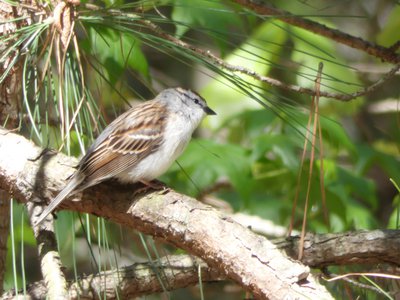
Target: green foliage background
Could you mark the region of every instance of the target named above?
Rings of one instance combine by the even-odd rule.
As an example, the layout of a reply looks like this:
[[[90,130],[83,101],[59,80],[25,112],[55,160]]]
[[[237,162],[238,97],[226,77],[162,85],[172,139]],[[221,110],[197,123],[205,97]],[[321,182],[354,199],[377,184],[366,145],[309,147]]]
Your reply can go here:
[[[289,225],[311,100],[309,96],[273,88],[247,76],[221,69],[204,57],[147,32],[139,20],[150,20],[171,34],[201,49],[210,50],[232,65],[245,67],[258,73],[276,78],[284,82],[313,88],[319,62],[324,64],[321,89],[338,93],[351,93],[376,81],[389,66],[361,52],[340,46],[332,41],[266,16],[260,16],[228,1],[195,0],[133,1],[104,1],[102,10],[84,9],[85,0],[79,10],[77,28],[80,59],[71,45],[66,58],[63,89],[59,89],[60,80],[56,73],[56,63],[49,49],[40,57],[51,62],[48,70],[36,61],[45,43],[42,34],[48,29],[42,23],[20,34],[30,49],[24,72],[24,109],[30,120],[21,124],[22,130],[39,144],[58,149],[63,143],[65,152],[79,157],[106,124],[136,101],[150,98],[161,89],[172,86],[180,86],[198,91],[219,115],[206,119],[185,152],[174,166],[161,179],[175,189],[195,197],[216,186],[213,196],[228,202],[234,210],[261,216],[284,226]],[[390,180],[400,183],[399,152],[399,108],[379,114],[373,107],[388,101],[399,101],[398,76],[378,90],[350,102],[321,99],[321,122],[324,145],[324,177],[331,228],[326,226],[323,217],[318,172],[313,173],[308,230],[316,232],[337,232],[357,229],[398,228],[398,192]],[[85,233],[76,217],[61,212],[57,225],[63,261],[71,272],[71,276],[115,266],[132,251],[145,255],[137,235],[90,217],[84,217]],[[277,7],[387,46],[399,40],[400,5],[392,1],[349,2],[345,1],[277,1]],[[35,245],[29,226],[23,219],[23,209],[15,207],[13,217],[14,230],[8,280],[8,286],[20,286],[40,278],[35,267],[24,275],[24,260],[33,256]],[[296,210],[296,229],[300,229],[308,174],[307,166],[300,184],[300,202]],[[93,259],[83,241],[85,236],[97,251]],[[125,14],[111,14],[108,9],[120,10]],[[39,83],[36,74],[43,72],[43,82]],[[315,162],[315,169],[319,171],[320,162]],[[76,111],[76,122],[70,123]],[[94,258],[101,262],[95,268]],[[179,292],[172,297],[180,299]]]

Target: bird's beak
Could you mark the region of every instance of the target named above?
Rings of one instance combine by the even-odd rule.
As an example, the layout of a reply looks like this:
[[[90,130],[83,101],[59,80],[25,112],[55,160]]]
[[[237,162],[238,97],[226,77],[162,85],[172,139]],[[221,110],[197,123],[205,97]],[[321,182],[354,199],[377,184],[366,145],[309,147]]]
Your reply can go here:
[[[207,115],[216,115],[216,112],[215,112],[210,108],[207,106],[203,108],[205,109],[204,110]]]

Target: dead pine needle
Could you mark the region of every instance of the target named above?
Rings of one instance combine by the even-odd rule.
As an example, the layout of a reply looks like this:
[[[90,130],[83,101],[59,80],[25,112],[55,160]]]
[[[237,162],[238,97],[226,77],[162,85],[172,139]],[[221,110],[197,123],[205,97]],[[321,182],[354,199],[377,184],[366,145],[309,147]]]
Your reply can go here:
[[[317,76],[315,80],[315,96],[312,97],[310,112],[307,124],[306,133],[300,167],[297,179],[297,183],[294,202],[293,203],[291,219],[289,230],[289,236],[293,229],[295,217],[295,213],[300,192],[300,186],[301,176],[303,171],[305,159],[307,152],[307,147],[310,141],[309,136],[312,132],[310,159],[305,203],[303,213],[302,228],[300,237],[298,257],[299,261],[303,257],[304,243],[307,225],[307,215],[309,207],[311,186],[315,156],[316,143],[318,137],[320,152],[319,151],[320,167],[320,184],[322,203],[324,218],[327,225],[329,228],[329,221],[326,203],[326,199],[324,187],[324,180],[323,175],[324,171],[323,166],[323,149],[321,127],[319,116],[319,94],[321,82],[323,63],[319,64]]]

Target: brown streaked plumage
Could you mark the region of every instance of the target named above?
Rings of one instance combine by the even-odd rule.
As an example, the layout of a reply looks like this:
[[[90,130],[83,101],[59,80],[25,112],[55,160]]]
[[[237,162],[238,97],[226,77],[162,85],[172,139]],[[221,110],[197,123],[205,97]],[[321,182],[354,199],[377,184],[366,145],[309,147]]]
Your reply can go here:
[[[85,186],[85,182],[99,182],[112,177],[124,171],[134,165],[137,161],[142,159],[159,148],[162,142],[162,134],[167,118],[167,109],[153,100],[131,109],[120,116],[108,126],[112,129],[105,135],[101,134],[96,142],[82,159],[79,165],[79,169],[86,177],[83,183],[84,189],[91,185]],[[134,121],[129,126],[123,122],[127,119]]]
[[[35,223],[39,224],[49,214],[67,197],[110,178],[116,178],[124,182],[151,181],[166,171],[170,165],[181,153],[189,141],[194,130],[205,116],[215,114],[207,105],[204,99],[194,92],[180,88],[164,90],[153,100],[142,103],[132,108],[110,123],[95,141],[81,160],[75,173],[65,187],[40,215]]]

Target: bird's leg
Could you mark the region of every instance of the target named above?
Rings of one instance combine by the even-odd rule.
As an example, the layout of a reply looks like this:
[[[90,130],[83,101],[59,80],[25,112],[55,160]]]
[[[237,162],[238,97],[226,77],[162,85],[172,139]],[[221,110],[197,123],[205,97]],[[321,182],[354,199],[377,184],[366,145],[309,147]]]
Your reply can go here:
[[[163,183],[163,182],[156,180],[149,181],[143,180],[138,181],[144,185],[136,190],[135,190],[134,194],[136,195],[140,194],[145,193],[151,190],[160,190],[166,192],[168,192],[170,188]]]
[[[147,181],[145,180],[141,180],[140,182],[149,188],[156,190],[164,190],[169,189],[164,183],[158,180]]]

